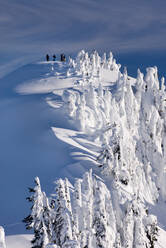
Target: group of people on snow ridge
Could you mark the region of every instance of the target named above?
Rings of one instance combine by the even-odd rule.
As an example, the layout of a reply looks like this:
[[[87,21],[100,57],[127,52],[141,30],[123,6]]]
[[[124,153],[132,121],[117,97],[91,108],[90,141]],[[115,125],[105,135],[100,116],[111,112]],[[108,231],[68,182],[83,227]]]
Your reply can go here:
[[[61,54],[60,57],[60,61],[65,62],[66,60],[66,56],[63,54]],[[50,57],[47,53],[46,57],[46,61],[50,61]],[[52,61],[55,61],[56,60],[56,56],[55,53],[52,57]]]

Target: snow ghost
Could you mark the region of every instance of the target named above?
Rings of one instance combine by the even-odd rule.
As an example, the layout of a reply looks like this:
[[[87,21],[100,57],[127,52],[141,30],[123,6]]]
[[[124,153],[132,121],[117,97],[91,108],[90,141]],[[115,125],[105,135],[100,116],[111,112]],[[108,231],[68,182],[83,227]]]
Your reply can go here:
[[[6,248],[5,241],[5,234],[4,230],[2,226],[0,226],[0,248]]]

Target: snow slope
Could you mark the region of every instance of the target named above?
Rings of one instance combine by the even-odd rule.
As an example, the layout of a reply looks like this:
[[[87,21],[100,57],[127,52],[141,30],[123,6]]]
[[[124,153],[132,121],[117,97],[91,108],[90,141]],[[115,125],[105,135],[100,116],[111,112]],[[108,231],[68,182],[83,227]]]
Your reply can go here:
[[[65,116],[59,109],[63,102],[61,98],[62,91],[73,87],[77,80],[79,80],[79,76],[67,77],[66,72],[66,66],[59,62],[54,63],[40,62],[39,63],[29,64],[20,68],[1,79],[0,80],[0,94],[1,98],[0,105],[0,114],[1,118],[0,127],[0,145],[1,151],[0,159],[1,163],[0,184],[0,195],[3,200],[0,206],[0,210],[3,214],[0,218],[1,223],[5,228],[7,234],[24,233],[24,227],[21,222],[28,210],[28,205],[25,200],[27,193],[27,189],[33,182],[34,176],[39,176],[45,191],[49,193],[52,192],[54,186],[49,182],[52,182],[61,175],[62,176],[66,165],[73,164],[73,159],[70,155],[71,146],[62,140],[55,137],[52,127],[70,129],[72,128],[67,116]],[[114,78],[116,75],[110,75]]]
[[[6,239],[6,244],[7,248],[29,248],[31,247],[30,240],[32,239],[32,235],[9,235],[11,236],[7,236]]]
[[[55,100],[57,105],[61,103],[60,97],[55,95],[46,87],[46,93],[42,94],[36,94],[21,95],[16,92],[16,87],[21,85],[27,80],[32,79],[38,81],[44,78],[49,81],[49,77],[52,75],[51,64],[32,64],[21,68],[0,80],[0,90],[1,94],[0,109],[1,120],[0,127],[0,144],[1,152],[0,159],[1,163],[0,184],[0,193],[1,197],[0,212],[3,213],[0,218],[0,222],[5,228],[7,234],[24,233],[24,228],[21,222],[28,210],[28,205],[25,199],[27,195],[27,188],[33,183],[33,179],[35,176],[39,176],[45,188],[46,192],[52,192],[53,186],[49,181],[53,182],[59,176],[61,167],[62,168],[67,164],[72,163],[72,159],[69,155],[68,150],[68,145],[57,139],[51,129],[52,125],[63,128],[69,127],[67,120],[64,122],[64,117],[58,110],[52,108],[47,102],[50,98]]]
[[[119,67],[115,62],[113,69],[103,68],[100,72],[96,71],[93,76],[84,75],[84,70],[77,73],[69,68],[69,64],[58,62],[39,62],[34,64],[29,64],[6,76],[0,80],[0,94],[1,96],[0,109],[1,120],[0,125],[0,147],[2,152],[0,156],[1,163],[0,186],[0,195],[3,200],[0,206],[0,212],[3,213],[0,220],[7,234],[12,234],[25,233],[21,220],[26,216],[29,211],[29,207],[25,199],[27,195],[27,188],[32,185],[34,176],[39,176],[44,191],[49,195],[53,190],[54,185],[50,183],[60,177],[64,178],[66,175],[73,183],[74,177],[81,177],[83,173],[93,167],[94,173],[99,174],[98,164],[96,158],[99,154],[101,150],[100,142],[93,142],[101,133],[106,131],[104,127],[107,121],[107,116],[103,117],[104,111],[100,110],[100,115],[96,117],[94,112],[87,107],[85,113],[85,120],[73,119],[73,107],[89,86],[86,86],[86,80],[94,79],[92,82],[94,87],[101,87],[100,82],[105,90],[111,90],[112,94],[116,89],[115,82],[120,79]],[[19,238],[15,236],[7,236],[7,247],[22,246],[24,242],[28,245],[29,236],[20,234]],[[162,216],[166,213],[163,205],[159,203],[160,212],[151,206],[151,212],[157,215],[160,222],[160,226],[166,230],[165,224],[166,222]],[[161,234],[158,243],[158,247],[164,247],[165,239],[165,231],[161,229]],[[128,77],[132,86],[135,84],[135,79]],[[93,89],[88,92],[93,95]],[[129,195],[132,190],[128,187]],[[94,99],[88,95],[87,99]],[[94,103],[89,101],[89,106]],[[149,193],[149,201],[150,203],[151,197]],[[102,94],[102,88],[99,94]]]
[[[0,113],[1,117],[0,128],[0,145],[1,151],[0,159],[1,163],[0,186],[0,195],[3,200],[0,206],[0,210],[3,214],[0,219],[1,223],[5,228],[7,234],[20,233],[24,233],[24,228],[21,221],[28,211],[28,205],[25,200],[27,192],[27,188],[31,185],[35,176],[39,176],[45,191],[50,193],[53,189],[52,182],[61,175],[64,176],[62,172],[66,165],[73,164],[73,159],[68,151],[72,147],[54,136],[54,132],[51,127],[72,129],[68,119],[59,109],[63,102],[61,96],[64,89],[72,88],[80,78],[79,76],[68,77],[66,73],[66,66],[59,62],[54,63],[40,62],[39,63],[29,64],[20,68],[1,79],[0,80],[0,94],[1,98],[0,105]],[[117,75],[108,71],[106,76],[104,72],[102,77],[106,77],[105,84],[111,79],[115,80]]]

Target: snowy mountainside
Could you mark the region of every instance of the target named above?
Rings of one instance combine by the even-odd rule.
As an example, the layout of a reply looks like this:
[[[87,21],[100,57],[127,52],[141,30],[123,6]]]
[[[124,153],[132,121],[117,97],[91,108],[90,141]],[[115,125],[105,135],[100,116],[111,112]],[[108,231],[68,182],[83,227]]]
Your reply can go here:
[[[82,173],[84,179],[76,181],[71,191],[68,181],[64,180],[57,181],[58,187],[56,191],[56,206],[54,216],[62,215],[62,222],[64,222],[60,228],[57,220],[51,222],[52,227],[51,231],[47,231],[47,225],[42,222],[43,230],[43,235],[49,234],[46,240],[54,242],[61,247],[151,247],[157,247],[157,240],[160,240],[160,233],[158,225],[165,226],[165,223],[157,223],[157,218],[151,214],[151,206],[157,206],[165,201],[165,185],[166,181],[165,170],[165,102],[166,96],[163,78],[160,85],[157,75],[157,68],[148,68],[145,76],[138,70],[137,80],[129,77],[125,68],[123,73],[119,72],[120,67],[113,58],[112,52],[107,59],[105,54],[102,59],[95,51],[90,56],[82,50],[75,60],[70,59],[68,64],[63,66],[66,71],[62,73],[55,70],[56,63],[52,63],[51,68],[53,76],[47,79],[31,82],[17,87],[18,92],[24,94],[51,91],[62,100],[58,101],[47,97],[47,102],[52,108],[59,109],[67,116],[70,124],[70,130],[59,127],[52,127],[52,130],[57,138],[69,144],[74,150],[71,154],[78,162],[67,165],[63,170],[63,174],[72,179]],[[41,183],[37,183],[35,190],[40,191],[41,199],[43,198],[41,189],[37,189]],[[31,225],[35,226],[35,219],[34,215]],[[80,211],[82,212],[82,217],[78,219]],[[83,173],[88,170],[92,168],[90,172]],[[34,242],[40,242],[36,238]],[[94,174],[92,177],[92,169]],[[161,212],[159,218],[161,219]]]
[[[41,218],[35,219],[35,212],[32,213],[33,219],[31,225],[34,229],[42,225],[40,239],[34,242],[53,242],[62,247],[140,247],[164,247],[165,239],[166,221],[163,217],[165,213],[165,201],[166,197],[165,186],[166,181],[165,168],[166,151],[165,118],[165,103],[166,96],[163,78],[160,83],[157,76],[157,68],[148,68],[145,76],[138,70],[137,79],[129,77],[125,68],[123,73],[111,54],[107,58],[105,53],[101,58],[95,51],[91,55],[81,50],[76,59],[69,59],[67,63],[55,62],[39,62],[33,65],[33,73],[27,79],[12,85],[15,90],[14,97],[19,96],[24,99],[39,101],[41,107],[34,110],[33,119],[28,123],[32,123],[39,118],[35,125],[39,127],[38,136],[33,132],[37,141],[38,149],[42,151],[39,157],[46,153],[45,166],[37,166],[35,172],[43,181],[42,174],[46,177],[43,190],[57,177],[69,178],[57,180],[57,186],[53,199],[56,203],[55,209],[50,208],[38,181],[35,190],[35,197],[44,208],[39,208],[38,215],[46,216],[43,209],[47,206],[49,214],[46,222],[41,222]],[[63,224],[61,230],[56,222],[58,214],[62,215]],[[50,162],[50,154],[55,166],[47,166]],[[51,133],[48,137],[48,128]],[[43,141],[47,144],[42,147]],[[49,151],[50,147],[55,154]],[[6,87],[6,95],[9,91]],[[45,106],[41,108],[44,101]],[[36,73],[37,69],[41,73]],[[36,158],[35,162],[40,162]],[[48,227],[48,218],[50,222]]]

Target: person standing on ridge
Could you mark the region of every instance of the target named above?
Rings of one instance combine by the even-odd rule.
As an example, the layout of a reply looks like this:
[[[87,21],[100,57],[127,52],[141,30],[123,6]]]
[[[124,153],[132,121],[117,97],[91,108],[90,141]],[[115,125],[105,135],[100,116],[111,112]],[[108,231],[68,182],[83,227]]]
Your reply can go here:
[[[46,61],[49,61],[49,55],[47,53],[46,57]]]
[[[61,62],[65,62],[66,60],[66,58],[64,54],[61,54]]]
[[[55,61],[56,57],[55,53],[53,56],[53,61]]]

